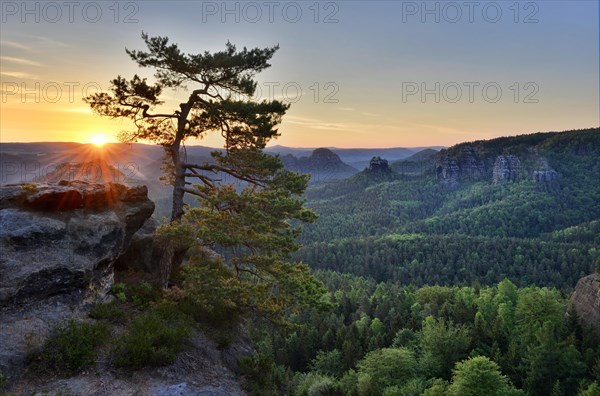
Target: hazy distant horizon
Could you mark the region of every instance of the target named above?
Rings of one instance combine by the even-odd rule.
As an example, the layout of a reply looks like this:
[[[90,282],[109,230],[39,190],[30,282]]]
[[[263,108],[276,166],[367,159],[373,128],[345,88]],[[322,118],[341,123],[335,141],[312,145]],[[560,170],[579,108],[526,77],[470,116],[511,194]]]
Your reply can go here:
[[[381,146],[374,147],[366,146],[294,146],[281,144],[276,140],[269,142],[266,147],[268,149],[279,147],[285,148],[298,149],[313,150],[321,148],[334,149],[367,149],[371,150],[400,149],[420,149],[433,148],[438,150],[450,147],[458,144],[489,140],[500,138],[511,137],[541,133],[560,133],[578,130],[594,129],[600,127],[600,123],[598,126],[594,126],[561,130],[534,131],[524,132],[516,132],[513,134],[501,134],[484,139],[466,140],[462,140],[452,144],[448,145],[435,144],[433,141],[431,145],[417,145],[413,146],[407,145]],[[71,144],[94,145],[92,142],[72,141],[49,140],[41,141],[12,141],[8,142],[0,139],[0,145],[5,144],[61,144],[59,143]],[[128,143],[116,141],[107,141],[105,145],[116,144],[140,144],[150,146],[158,146],[158,144],[150,142],[142,142]],[[191,147],[202,147],[214,149],[222,149],[224,146],[196,144],[190,144],[189,141],[184,146]]]
[[[256,76],[259,89],[257,99],[279,99],[292,105],[279,127],[282,136],[275,143],[291,147],[408,147],[452,144],[536,131],[578,129],[599,123],[599,7],[597,1],[505,2],[391,2],[387,1],[317,2],[255,2],[153,1],[149,2],[92,2],[71,7],[60,2],[3,2],[1,32],[1,141],[65,141],[88,142],[99,134],[112,141],[120,131],[133,129],[130,120],[113,120],[95,115],[82,100],[85,92],[108,91],[109,81],[120,75],[129,80],[136,73],[154,83],[153,70],[139,68],[125,52],[125,48],[143,50],[142,30],[152,36],[166,36],[186,53],[222,51],[227,40],[241,48],[269,47],[280,44],[267,69]],[[173,111],[186,97],[186,89],[164,89],[165,111]],[[219,147],[219,134],[211,134],[203,140],[188,143]],[[272,10],[264,8],[268,4],[279,5]]]

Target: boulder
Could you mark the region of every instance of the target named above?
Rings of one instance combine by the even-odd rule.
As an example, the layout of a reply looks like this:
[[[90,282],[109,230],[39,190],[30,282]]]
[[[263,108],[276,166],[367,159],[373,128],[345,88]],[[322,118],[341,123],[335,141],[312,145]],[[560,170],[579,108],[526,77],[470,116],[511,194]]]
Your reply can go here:
[[[590,327],[595,333],[600,340],[600,273],[597,273],[581,278],[577,283],[575,290],[570,299],[570,308],[575,311],[580,322],[585,327]]]

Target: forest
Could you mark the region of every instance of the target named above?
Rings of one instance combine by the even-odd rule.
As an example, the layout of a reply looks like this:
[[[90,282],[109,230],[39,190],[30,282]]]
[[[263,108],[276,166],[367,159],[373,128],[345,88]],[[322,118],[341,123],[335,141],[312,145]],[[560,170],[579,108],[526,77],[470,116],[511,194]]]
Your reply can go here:
[[[578,279],[600,269],[600,135],[599,129],[553,134],[538,134],[470,143],[449,148],[444,155],[461,155],[465,146],[475,147],[481,162],[489,169],[478,178],[463,180],[451,189],[439,181],[435,170],[439,156],[425,155],[417,166],[423,172],[402,173],[392,170],[407,169],[396,164],[380,173],[369,169],[343,181],[310,186],[306,193],[307,205],[320,215],[318,221],[303,226],[302,247],[293,258],[310,264],[329,291],[332,308],[289,313],[290,325],[284,331],[265,325],[251,325],[258,347],[257,354],[245,364],[246,376],[255,394],[335,395],[600,395],[600,346],[594,331],[581,325],[568,300]],[[491,172],[495,156],[512,153],[521,157],[521,176],[505,183],[493,183]],[[546,169],[553,169],[561,176],[543,183],[530,178],[532,170],[540,166],[541,158]]]
[[[331,291],[331,298],[335,308],[326,312],[311,310],[289,316],[294,324],[285,333],[258,326],[255,330],[260,353],[247,363],[247,375],[255,379],[253,383],[255,394],[273,394],[318,395],[598,395],[600,375],[600,347],[592,332],[580,326],[574,314],[568,310],[567,296],[556,289],[531,286],[520,288],[506,279],[492,286],[425,286],[420,288],[395,282],[376,282],[372,279],[329,271],[318,271],[317,276]]]

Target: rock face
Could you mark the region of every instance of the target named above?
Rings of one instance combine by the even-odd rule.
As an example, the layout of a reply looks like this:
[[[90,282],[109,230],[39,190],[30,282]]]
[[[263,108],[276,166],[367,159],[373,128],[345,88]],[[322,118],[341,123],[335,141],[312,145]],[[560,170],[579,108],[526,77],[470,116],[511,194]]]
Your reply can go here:
[[[493,174],[493,180],[494,184],[503,183],[517,180],[519,173],[521,165],[520,161],[518,157],[513,155],[501,155],[497,157],[494,165]]]
[[[149,218],[137,232],[132,237],[128,248],[116,261],[114,265],[115,269],[124,270],[132,270],[143,271],[149,273],[157,273],[161,255],[159,249],[155,246],[153,234],[158,226],[158,222],[153,218]]]
[[[460,176],[460,169],[457,162],[454,158],[444,157],[437,161],[436,172],[438,180],[443,184],[449,187],[454,187],[459,184]]]
[[[553,169],[549,165],[545,158],[538,158],[537,169],[532,172],[532,178],[534,182],[543,183],[552,182],[558,179],[558,173]]]
[[[532,177],[535,182],[541,183],[546,182],[550,182],[558,179],[558,174],[556,171],[552,170],[543,170],[541,171],[533,171]]]
[[[570,307],[576,312],[580,322],[584,326],[588,326],[592,328],[599,339],[600,339],[600,274],[596,273],[580,279],[577,284],[575,290],[570,299]]]
[[[147,190],[144,186],[131,188],[118,184],[89,184],[82,182],[68,182],[61,185],[13,186],[3,187],[0,192],[0,248],[3,254],[0,260],[0,306],[17,303],[25,300],[38,299],[86,287],[91,283],[101,285],[112,276],[112,264],[126,249],[132,236],[152,214],[155,205],[147,197]]]
[[[53,184],[3,186],[0,190],[0,339],[0,369],[10,376],[17,372],[24,359],[28,334],[33,333],[43,339],[49,328],[66,318],[77,316],[76,312],[90,302],[103,298],[113,283],[113,263],[126,250],[133,235],[153,213],[154,203],[147,198],[147,188],[142,186],[129,188],[120,184],[94,184],[78,181]]]
[[[462,180],[480,180],[486,176],[485,165],[476,149],[469,145],[463,145],[457,153],[450,154],[447,150],[443,150],[440,153],[436,162],[436,172],[438,180],[443,184],[450,187],[457,186]]]
[[[387,173],[391,172],[391,168],[390,168],[387,160],[382,158],[378,156],[371,158],[369,165],[369,171],[375,173]]]

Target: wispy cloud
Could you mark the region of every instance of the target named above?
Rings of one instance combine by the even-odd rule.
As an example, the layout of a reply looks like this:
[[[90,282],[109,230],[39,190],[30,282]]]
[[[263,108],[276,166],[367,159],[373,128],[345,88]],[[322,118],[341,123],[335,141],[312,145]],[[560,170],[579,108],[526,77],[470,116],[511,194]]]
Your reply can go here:
[[[28,73],[24,72],[12,71],[2,71],[1,70],[0,75],[10,77],[22,79],[37,79],[39,78],[35,75]]]
[[[5,56],[1,56],[0,58],[0,62],[7,62],[14,63],[22,65],[35,66],[40,67],[43,65],[39,63],[28,59],[12,57]]]
[[[23,44],[13,41],[4,40],[0,40],[0,45],[3,47],[10,47],[19,49],[27,51],[31,51],[31,48]]]
[[[358,133],[360,134],[365,133],[369,129],[377,126],[366,124],[351,123],[326,121],[305,117],[289,115],[284,119],[284,123],[287,123],[300,126],[311,129],[331,131],[348,132]]]
[[[357,111],[354,108],[350,107],[338,107],[337,110],[344,111]]]
[[[48,37],[33,35],[26,35],[25,37],[32,39],[35,41],[40,42],[44,45],[46,46],[53,47],[70,47],[67,43],[49,38]]]

